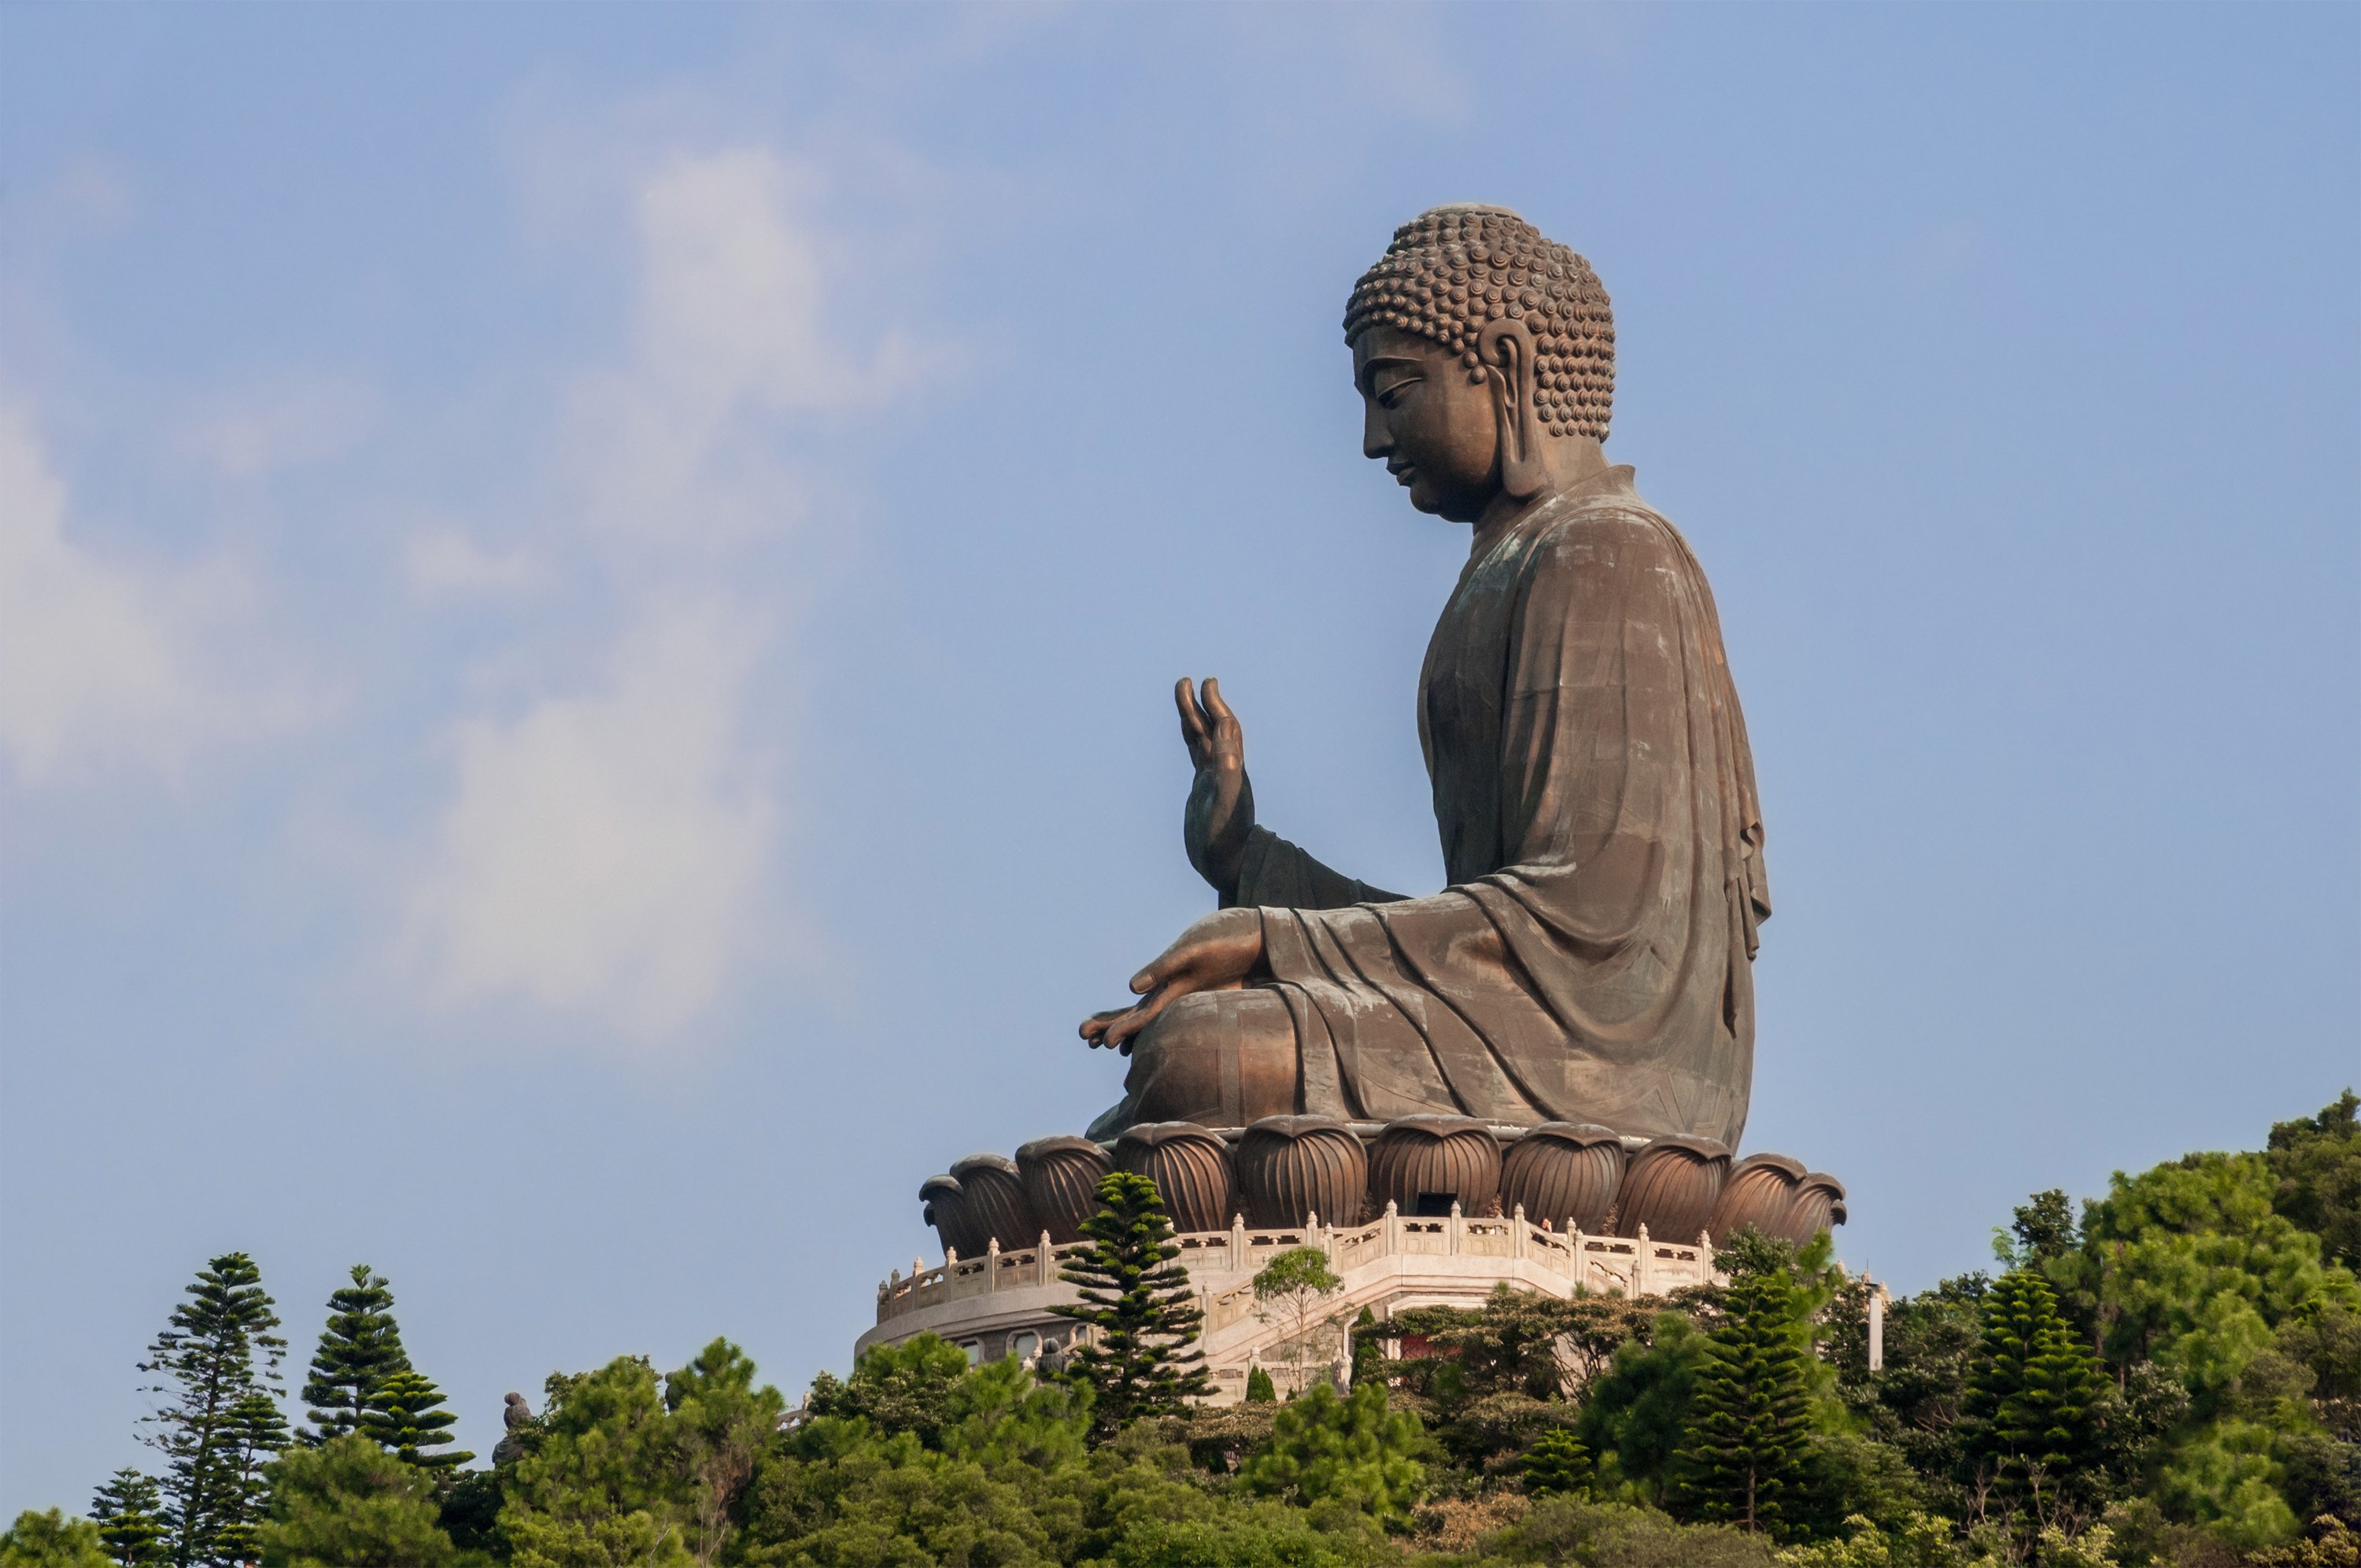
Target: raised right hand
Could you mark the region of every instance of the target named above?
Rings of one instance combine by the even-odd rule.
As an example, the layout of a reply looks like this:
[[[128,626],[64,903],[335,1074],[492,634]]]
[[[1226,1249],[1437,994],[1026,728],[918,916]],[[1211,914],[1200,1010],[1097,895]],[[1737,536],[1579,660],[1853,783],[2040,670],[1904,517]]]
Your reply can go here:
[[[1242,725],[1222,698],[1216,678],[1205,679],[1200,695],[1184,676],[1174,690],[1184,738],[1195,772],[1184,815],[1184,842],[1191,863],[1227,904],[1235,898],[1246,844],[1256,822],[1251,787],[1245,767]]]

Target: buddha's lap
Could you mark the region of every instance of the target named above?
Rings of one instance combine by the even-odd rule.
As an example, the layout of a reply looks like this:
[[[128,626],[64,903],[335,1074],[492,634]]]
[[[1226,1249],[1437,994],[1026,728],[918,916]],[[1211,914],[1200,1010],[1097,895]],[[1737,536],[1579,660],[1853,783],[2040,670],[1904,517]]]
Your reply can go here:
[[[1127,1084],[1137,1121],[1190,1120],[1215,1125],[1243,1125],[1264,1115],[1296,1111],[1297,1047],[1293,1021],[1283,1000],[1274,991],[1252,989],[1193,993],[1177,1000],[1136,1040]]]
[[[1178,1065],[1194,1058],[1233,1055],[1260,1057],[1279,1053],[1291,1060],[1297,1049],[1293,1019],[1279,992],[1265,987],[1194,992],[1175,1000],[1140,1036],[1133,1052]]]

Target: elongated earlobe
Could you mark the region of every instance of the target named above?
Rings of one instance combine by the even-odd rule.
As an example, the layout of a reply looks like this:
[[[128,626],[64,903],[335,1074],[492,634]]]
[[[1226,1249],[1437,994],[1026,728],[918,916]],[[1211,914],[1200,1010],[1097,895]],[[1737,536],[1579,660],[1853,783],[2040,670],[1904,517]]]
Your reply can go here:
[[[1491,374],[1498,433],[1500,479],[1503,490],[1514,499],[1526,500],[1539,495],[1547,485],[1547,466],[1543,449],[1543,432],[1536,412],[1533,356],[1530,338],[1509,320],[1489,323],[1479,337],[1478,352]]]

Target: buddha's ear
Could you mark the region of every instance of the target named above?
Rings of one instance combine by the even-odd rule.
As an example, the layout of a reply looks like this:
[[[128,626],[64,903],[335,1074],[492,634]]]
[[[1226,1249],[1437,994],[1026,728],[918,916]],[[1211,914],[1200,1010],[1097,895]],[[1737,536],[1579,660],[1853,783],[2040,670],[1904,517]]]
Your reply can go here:
[[[1486,368],[1494,400],[1502,488],[1511,497],[1521,501],[1538,496],[1546,486],[1543,436],[1536,413],[1534,356],[1532,336],[1520,321],[1503,317],[1487,323],[1478,334],[1477,352]]]

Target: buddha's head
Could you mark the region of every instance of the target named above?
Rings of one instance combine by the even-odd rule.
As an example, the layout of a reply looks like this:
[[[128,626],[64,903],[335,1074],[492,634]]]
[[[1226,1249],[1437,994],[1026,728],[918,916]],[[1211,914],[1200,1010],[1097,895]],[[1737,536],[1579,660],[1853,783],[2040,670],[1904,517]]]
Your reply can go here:
[[[1611,411],[1614,331],[1608,297],[1587,260],[1504,208],[1456,204],[1433,209],[1398,229],[1386,255],[1357,280],[1344,321],[1357,388],[1365,399],[1365,454],[1386,462],[1420,510],[1458,521],[1476,521],[1500,498],[1522,502],[1598,464]]]

